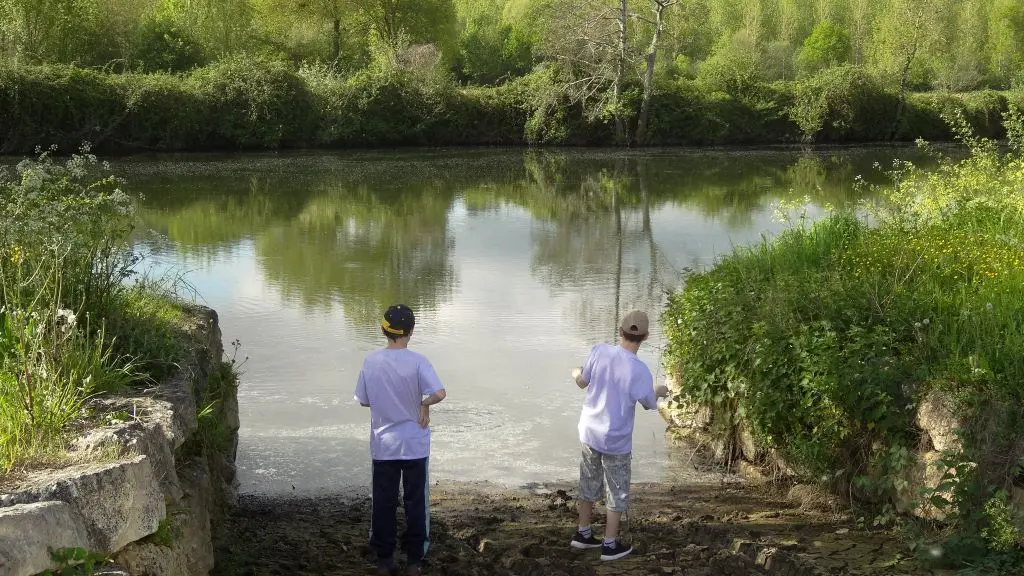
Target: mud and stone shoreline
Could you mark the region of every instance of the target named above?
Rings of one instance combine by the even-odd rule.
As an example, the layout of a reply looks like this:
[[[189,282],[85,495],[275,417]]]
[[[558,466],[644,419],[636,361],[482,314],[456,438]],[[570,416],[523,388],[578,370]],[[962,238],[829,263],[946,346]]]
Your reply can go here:
[[[623,536],[634,544],[638,552],[618,562],[602,563],[593,551],[576,551],[567,546],[576,522],[576,488],[570,484],[507,490],[490,484],[445,482],[431,486],[432,542],[427,573],[439,575],[598,576],[661,575],[692,576],[774,574],[792,576],[815,575],[907,575],[940,574],[919,569],[894,532],[858,530],[855,519],[827,498],[768,482],[681,486],[653,483],[635,485],[632,507],[626,518]],[[370,503],[366,496],[349,494],[310,498],[242,495],[238,508],[225,521],[215,539],[217,563],[214,573],[220,576],[322,575],[349,576],[372,574],[372,554],[367,543]],[[598,536],[604,527],[595,523]]]

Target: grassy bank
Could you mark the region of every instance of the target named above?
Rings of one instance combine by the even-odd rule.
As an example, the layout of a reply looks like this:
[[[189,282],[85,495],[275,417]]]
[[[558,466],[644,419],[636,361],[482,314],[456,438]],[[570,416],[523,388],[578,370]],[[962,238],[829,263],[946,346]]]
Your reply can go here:
[[[305,147],[371,147],[417,145],[611,145],[615,141],[610,119],[592,118],[567,99],[552,70],[543,70],[494,87],[458,87],[444,74],[394,63],[373,67],[351,76],[339,76],[322,67],[307,66],[297,70],[287,63],[234,57],[185,74],[109,74],[67,66],[0,67],[0,153],[27,153],[39,143],[53,144],[68,152],[87,140],[103,151],[266,149]],[[952,135],[942,117],[960,111],[980,134],[997,139],[1006,136],[1001,116],[1013,102],[1024,106],[1024,94],[1017,92],[934,93],[912,94],[902,107],[897,96],[858,67],[833,68],[800,82],[779,82],[718,91],[691,79],[661,84],[652,101],[648,145],[713,145],[811,142],[828,143],[926,139],[947,141]],[[626,90],[624,107],[637,110],[638,86]]]
[[[944,484],[910,496],[947,513],[948,539],[939,560],[957,566],[982,566],[982,573],[999,573],[1021,559],[1024,535],[1006,503],[1024,471],[1024,445],[1019,434],[1024,424],[1024,307],[1022,253],[1024,244],[1024,129],[1020,116],[1007,116],[1014,148],[1005,154],[991,142],[972,138],[964,123],[958,129],[974,152],[966,161],[945,163],[937,172],[925,173],[908,164],[898,167],[895,190],[883,207],[873,209],[874,226],[851,214],[835,214],[812,226],[793,227],[772,241],[727,255],[716,268],[690,277],[685,289],[673,295],[663,319],[670,343],[665,362],[684,385],[676,401],[710,408],[723,437],[743,422],[761,445],[780,454],[802,478],[879,505],[882,520],[890,518],[890,506],[908,487],[898,480],[913,460],[920,433],[915,424],[916,405],[936,389],[952,399],[962,420],[962,448],[943,455]]]
[[[87,403],[94,395],[118,391],[165,376],[185,346],[180,334],[182,313],[165,288],[133,280],[138,260],[127,241],[134,222],[133,203],[91,154],[82,154],[60,164],[45,155],[0,173],[0,476],[17,468],[60,462],[67,440],[84,426],[93,424]]]

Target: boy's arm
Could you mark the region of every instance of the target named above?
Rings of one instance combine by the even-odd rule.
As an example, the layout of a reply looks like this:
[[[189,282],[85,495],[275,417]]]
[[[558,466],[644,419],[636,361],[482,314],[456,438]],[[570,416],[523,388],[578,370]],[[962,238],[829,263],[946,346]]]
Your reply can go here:
[[[656,409],[658,400],[668,397],[669,392],[668,388],[664,385],[653,386],[653,377],[650,382],[643,385],[643,392],[639,399],[639,401],[646,410],[652,410]]]
[[[355,399],[362,407],[370,407],[370,402],[368,397],[366,384],[364,375],[362,371],[360,371],[355,392]]]
[[[575,382],[580,389],[584,389],[588,387],[592,377],[593,368],[596,361],[598,347],[596,345],[591,351],[584,365],[573,369],[572,375]]]
[[[418,373],[421,398],[421,405],[419,423],[422,427],[426,428],[430,423],[429,407],[439,403],[446,398],[446,392],[437,375],[429,361],[425,361],[419,365]]]

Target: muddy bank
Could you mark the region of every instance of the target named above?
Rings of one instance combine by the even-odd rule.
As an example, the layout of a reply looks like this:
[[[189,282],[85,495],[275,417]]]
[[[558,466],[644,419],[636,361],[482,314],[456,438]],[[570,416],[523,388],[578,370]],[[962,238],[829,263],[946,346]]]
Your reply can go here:
[[[428,575],[615,576],[656,574],[686,576],[777,574],[791,576],[816,575],[930,575],[902,556],[907,549],[892,533],[859,531],[851,517],[811,497],[796,503],[772,485],[730,484],[696,486],[636,485],[631,511],[625,520],[624,535],[638,550],[633,556],[612,563],[600,563],[597,551],[574,551],[567,545],[576,521],[575,486],[565,485],[507,490],[484,484],[443,483],[431,487],[432,543]],[[353,495],[315,498],[275,498],[243,496],[236,512],[225,522],[217,543],[217,575],[325,575],[348,576],[372,574],[372,555],[367,543],[370,503],[367,497]],[[594,525],[599,536],[603,526]]]

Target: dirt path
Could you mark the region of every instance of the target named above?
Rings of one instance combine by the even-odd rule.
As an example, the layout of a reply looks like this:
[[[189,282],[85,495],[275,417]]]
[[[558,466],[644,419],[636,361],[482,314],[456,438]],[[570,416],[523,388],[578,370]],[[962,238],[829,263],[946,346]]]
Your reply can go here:
[[[445,483],[431,487],[432,543],[428,575],[603,576],[635,575],[742,576],[758,574],[802,575],[930,575],[899,555],[906,549],[891,533],[858,531],[851,519],[819,507],[797,506],[767,485],[738,484],[680,487],[657,484],[637,484],[624,536],[638,548],[633,556],[612,563],[600,563],[597,552],[576,552],[567,545],[576,521],[575,488],[567,485],[509,491],[478,484]],[[266,575],[325,575],[348,576],[373,574],[368,544],[369,499],[357,497],[289,498],[262,498],[244,496],[237,511],[226,521],[217,544],[217,576]]]

